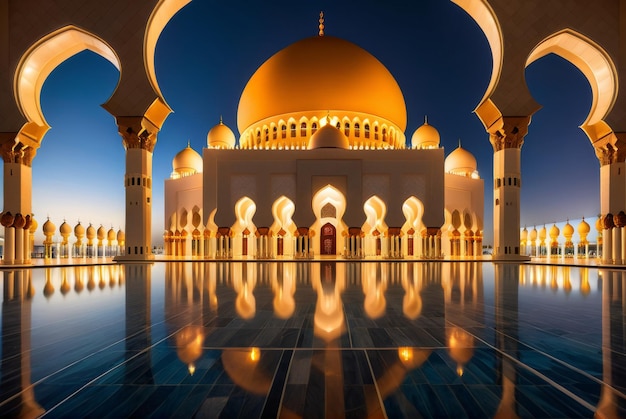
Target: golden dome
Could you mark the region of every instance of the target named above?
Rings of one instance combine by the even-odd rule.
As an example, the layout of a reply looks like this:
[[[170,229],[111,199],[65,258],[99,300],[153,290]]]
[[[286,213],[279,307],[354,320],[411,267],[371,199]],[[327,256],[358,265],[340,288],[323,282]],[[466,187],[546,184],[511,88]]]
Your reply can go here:
[[[54,235],[56,228],[56,226],[51,222],[49,218],[48,218],[46,222],[43,225],[43,232],[45,236],[50,236]]]
[[[117,239],[118,243],[121,243],[125,241],[125,233],[120,229],[118,229],[117,234]]]
[[[598,232],[602,232],[604,227],[603,220],[602,216],[600,215],[599,214],[595,224],[595,227]]]
[[[221,117],[218,124],[211,128],[207,135],[207,147],[212,148],[222,148],[231,149],[235,147],[236,141],[235,135],[231,129],[223,123]]]
[[[85,233],[85,228],[80,224],[82,223],[78,222],[74,229],[74,233],[76,237],[80,237],[80,238],[84,237]]]
[[[86,231],[86,235],[89,240],[91,240],[95,238],[96,236],[96,231],[92,224],[90,223]]]
[[[38,226],[38,222],[35,220],[34,215],[31,218],[31,223],[29,228],[29,232],[34,233],[35,233]]]
[[[110,242],[114,240],[116,240],[116,233],[115,231],[112,227],[108,230],[107,235],[107,240]]]
[[[533,242],[536,241],[537,237],[537,233],[536,226],[535,228],[534,226],[529,235],[529,240]]]
[[[471,177],[476,171],[477,165],[475,157],[468,151],[462,148],[460,144],[453,152],[449,154],[444,163],[444,171],[447,173],[451,173],[463,176]]]
[[[572,225],[571,225],[568,220],[566,224],[563,228],[563,233],[564,237],[569,238],[567,237],[571,238],[572,237],[574,233],[574,229]]]
[[[578,232],[581,237],[584,235],[586,236],[590,231],[590,226],[583,218],[581,222],[579,223],[578,228]]]
[[[426,120],[424,124],[417,128],[414,132],[412,136],[411,143],[411,148],[438,148],[440,144],[440,135],[436,128],[431,125],[430,126]]]
[[[176,154],[172,162],[173,171],[179,176],[186,176],[202,172],[203,164],[203,160],[199,153],[192,149],[188,143],[187,147]]]
[[[72,230],[70,225],[66,222],[64,221],[59,228],[61,236],[66,237],[68,237],[71,233]]]
[[[520,240],[522,241],[526,241],[528,237],[528,231],[526,227],[525,226],[521,233]]]
[[[547,235],[547,231],[545,225],[539,230],[538,238],[543,242],[546,239]]]
[[[103,240],[105,237],[106,233],[105,228],[101,225],[97,230],[97,237],[99,240]]]
[[[238,128],[242,136],[250,128],[269,118],[276,117],[287,119],[295,114],[316,111],[318,119],[330,111],[341,119],[351,112],[360,114],[361,123],[365,118],[378,119],[393,126],[402,133],[406,130],[406,107],[402,91],[394,78],[384,65],[370,53],[350,42],[339,38],[328,36],[316,36],[301,40],[284,48],[275,54],[259,67],[249,80],[241,96],[238,108]],[[341,115],[334,111],[347,112]]]
[[[553,224],[553,225],[550,230],[549,234],[550,238],[554,240],[555,239],[559,237],[560,231],[556,224]]]
[[[342,131],[331,124],[326,124],[314,133],[311,137],[308,144],[308,149],[327,148],[334,148],[349,149],[349,141]]]

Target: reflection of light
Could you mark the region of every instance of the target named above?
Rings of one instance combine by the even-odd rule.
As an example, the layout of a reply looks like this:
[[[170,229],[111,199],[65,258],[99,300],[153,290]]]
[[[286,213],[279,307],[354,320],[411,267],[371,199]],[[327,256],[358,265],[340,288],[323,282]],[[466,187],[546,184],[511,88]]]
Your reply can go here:
[[[256,362],[260,357],[260,349],[257,347],[253,347],[250,349],[250,353],[249,356],[251,361]]]
[[[462,366],[460,365],[458,365],[456,371],[458,376],[460,377],[462,376],[464,371]]]
[[[192,363],[188,365],[188,372],[192,377],[195,372],[196,367],[194,367],[196,366]]]
[[[407,362],[411,360],[413,356],[413,349],[409,347],[400,347],[399,346],[398,351],[399,356],[402,361]]]

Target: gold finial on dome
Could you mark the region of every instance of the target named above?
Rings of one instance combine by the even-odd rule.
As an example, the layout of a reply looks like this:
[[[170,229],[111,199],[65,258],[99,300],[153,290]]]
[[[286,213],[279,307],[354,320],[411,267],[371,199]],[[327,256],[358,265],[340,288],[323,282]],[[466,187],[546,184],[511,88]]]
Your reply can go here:
[[[319,31],[318,35],[320,36],[324,36],[324,27],[325,29],[324,20],[324,12],[322,11],[320,11],[319,20]]]

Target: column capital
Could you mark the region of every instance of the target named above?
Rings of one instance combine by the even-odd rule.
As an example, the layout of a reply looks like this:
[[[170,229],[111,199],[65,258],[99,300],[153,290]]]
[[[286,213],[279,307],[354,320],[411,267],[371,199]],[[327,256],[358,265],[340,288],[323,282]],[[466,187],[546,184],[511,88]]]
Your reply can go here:
[[[487,130],[490,136],[490,141],[493,147],[494,152],[509,148],[521,148],[524,142],[524,138],[528,131],[528,127],[530,123],[531,117],[529,116],[516,117],[512,116],[502,116]]]
[[[32,161],[36,153],[36,149],[31,146],[26,145],[18,140],[17,133],[5,132],[0,134],[0,152],[5,163],[19,163],[32,168]]]
[[[146,118],[141,116],[132,117],[116,117],[116,121],[118,126],[118,132],[122,137],[124,146],[126,150],[131,149],[144,149],[150,152],[153,152],[157,139],[158,128]]]
[[[601,166],[608,165],[614,163],[626,161],[626,133],[617,133],[611,132],[611,133],[601,138],[593,143],[594,150]]]

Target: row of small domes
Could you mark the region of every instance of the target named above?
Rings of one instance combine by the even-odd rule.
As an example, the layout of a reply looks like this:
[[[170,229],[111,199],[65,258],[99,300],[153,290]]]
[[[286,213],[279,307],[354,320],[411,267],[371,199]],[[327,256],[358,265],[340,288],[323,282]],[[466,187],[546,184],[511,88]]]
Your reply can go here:
[[[349,149],[349,141],[342,131],[330,124],[326,124],[314,133],[309,140],[308,149],[327,148],[334,148]],[[445,160],[445,172],[471,176],[477,169],[477,162],[473,155],[459,144],[458,148],[453,151]],[[202,172],[203,163],[201,155],[190,147],[189,142],[187,147],[176,154],[172,162],[173,170],[177,175],[182,176]],[[207,136],[207,147],[212,148],[220,148],[231,149],[235,147],[236,140],[233,131],[220,120],[221,121],[210,130]],[[411,144],[412,148],[438,148],[440,144],[440,135],[436,128],[426,122],[417,128],[413,134]]]
[[[79,221],[73,230],[75,236],[79,238],[85,237],[88,239],[98,238],[100,240],[104,240],[105,238],[110,241],[115,240],[120,242],[125,240],[125,233],[120,229],[116,232],[112,227],[107,231],[102,225],[97,229],[90,223],[86,229]],[[56,233],[56,225],[48,219],[43,226],[43,232],[46,237],[50,238]],[[69,237],[72,232],[72,227],[65,221],[59,226],[59,232],[62,237]]]
[[[549,234],[545,226],[538,231],[534,227],[529,233],[526,227],[522,230],[520,238],[523,242],[527,240],[533,241],[537,239],[544,240]],[[585,240],[590,231],[590,225],[583,219],[579,224],[577,229],[582,241]],[[574,227],[567,221],[566,225],[563,228],[563,236],[570,239],[574,233]],[[560,230],[555,224],[550,228],[549,235],[552,238],[556,238],[560,235]]]

